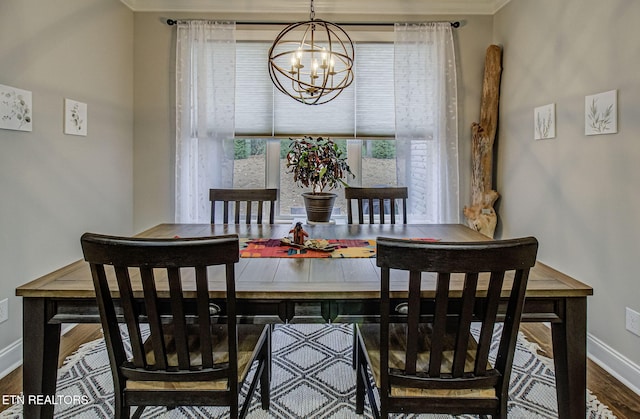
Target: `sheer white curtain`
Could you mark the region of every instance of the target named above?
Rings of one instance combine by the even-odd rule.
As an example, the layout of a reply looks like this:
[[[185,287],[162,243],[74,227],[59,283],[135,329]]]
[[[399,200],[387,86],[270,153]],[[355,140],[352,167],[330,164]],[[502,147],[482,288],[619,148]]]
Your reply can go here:
[[[177,30],[176,67],[176,169],[175,220],[180,223],[205,223],[210,221],[210,207],[208,192],[210,188],[231,187],[233,180],[233,149],[235,102],[235,24],[200,21],[179,22]]]
[[[397,166],[398,184],[409,188],[408,212],[410,220],[435,223],[458,223],[460,218],[458,167],[457,101],[456,62],[451,24],[447,23],[427,23],[423,24],[395,24],[395,56],[394,61],[396,138],[397,146]]]

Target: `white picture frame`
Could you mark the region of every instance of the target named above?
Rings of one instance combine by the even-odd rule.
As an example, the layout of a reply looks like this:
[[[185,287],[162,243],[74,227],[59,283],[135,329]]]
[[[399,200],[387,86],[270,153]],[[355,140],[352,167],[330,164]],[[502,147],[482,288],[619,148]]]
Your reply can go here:
[[[14,130],[31,132],[33,129],[33,119],[32,92],[0,84],[0,129]]]
[[[555,102],[550,104],[534,108],[534,139],[538,140],[555,138],[556,134],[555,107]]]
[[[71,99],[65,98],[64,105],[64,133],[70,135],[83,136],[87,136],[87,104],[85,103],[76,101]]]
[[[612,90],[606,92],[585,96],[585,135],[597,135],[617,133],[617,90]]]

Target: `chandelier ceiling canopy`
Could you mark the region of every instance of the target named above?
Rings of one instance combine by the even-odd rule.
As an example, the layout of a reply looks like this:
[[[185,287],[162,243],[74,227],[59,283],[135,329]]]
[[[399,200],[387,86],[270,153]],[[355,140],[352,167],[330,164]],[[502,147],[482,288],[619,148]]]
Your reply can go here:
[[[309,21],[294,23],[288,26],[276,37],[269,51],[269,74],[276,88],[299,102],[310,105],[316,105],[326,103],[332,100],[353,82],[354,49],[352,40],[346,32],[336,24],[319,19],[315,19],[313,0],[311,0],[311,12]]]

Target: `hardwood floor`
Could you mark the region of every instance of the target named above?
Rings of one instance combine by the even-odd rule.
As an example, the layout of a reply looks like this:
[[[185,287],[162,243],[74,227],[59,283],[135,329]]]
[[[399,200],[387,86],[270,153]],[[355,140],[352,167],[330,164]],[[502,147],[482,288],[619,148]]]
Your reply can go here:
[[[75,352],[80,345],[103,337],[101,327],[95,324],[80,324],[73,328],[61,337],[60,350],[58,361],[58,367],[62,366],[65,359],[74,352]],[[14,395],[19,394],[22,390],[22,365],[0,381],[0,394],[5,395]],[[0,412],[11,406],[0,403]]]
[[[588,365],[587,380],[589,388],[603,404],[607,405],[614,414],[620,419],[640,419],[640,396],[631,391],[596,364],[589,360]],[[80,344],[103,337],[100,326],[83,324],[77,326],[62,337],[59,360],[60,367],[65,358],[74,352]],[[529,341],[537,343],[542,350],[542,355],[552,358],[550,330],[542,324],[534,323],[522,324],[521,329]],[[22,366],[0,381],[0,395],[19,394],[22,389]],[[0,405],[0,411],[6,410],[10,406]]]
[[[608,406],[611,411],[620,419],[640,419],[640,396],[630,390],[614,377],[589,359],[587,362],[587,386],[600,402]],[[543,324],[539,323],[526,323],[521,325],[521,330],[529,341],[537,343],[542,349],[541,355],[552,358],[551,334],[550,329]]]

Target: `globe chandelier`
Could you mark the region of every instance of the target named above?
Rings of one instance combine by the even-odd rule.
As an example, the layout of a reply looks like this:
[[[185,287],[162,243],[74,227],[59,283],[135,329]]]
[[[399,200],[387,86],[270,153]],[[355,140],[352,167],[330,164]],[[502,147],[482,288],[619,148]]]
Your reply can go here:
[[[353,82],[354,49],[352,40],[346,32],[336,24],[315,18],[314,4],[311,0],[310,7],[310,20],[303,22],[294,23],[288,26],[279,33],[269,51],[269,71],[270,77],[277,89],[301,103],[311,105],[317,105],[326,103],[334,99]]]

